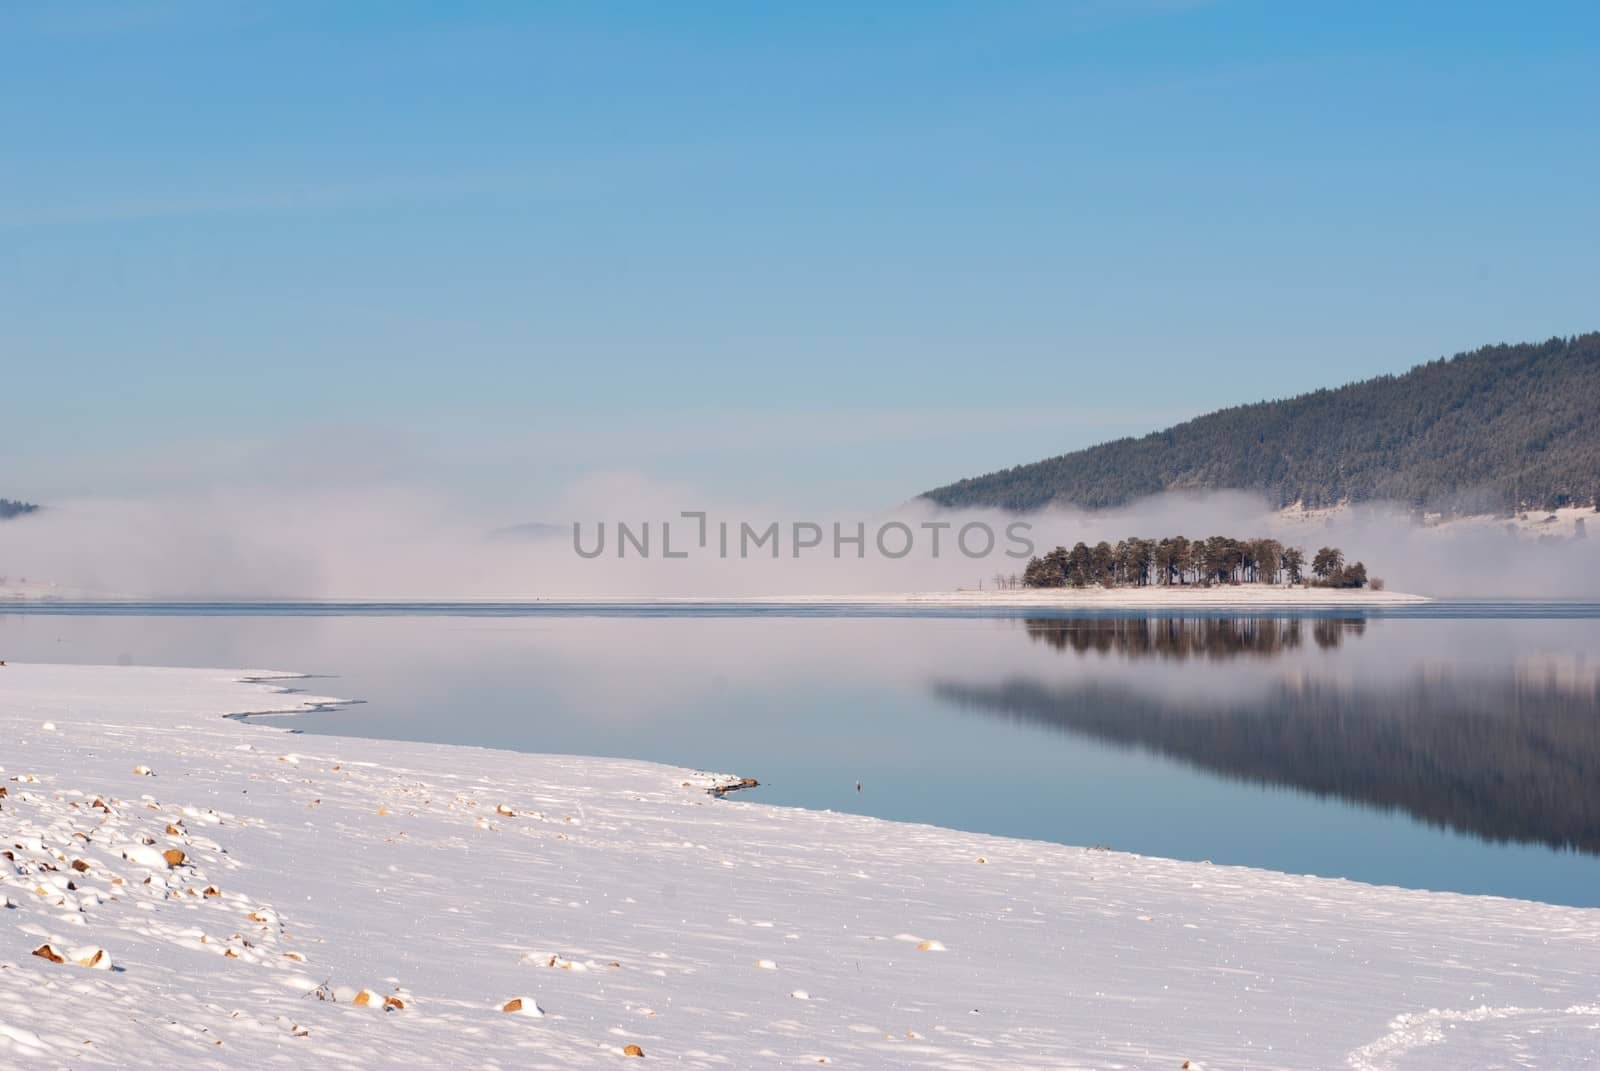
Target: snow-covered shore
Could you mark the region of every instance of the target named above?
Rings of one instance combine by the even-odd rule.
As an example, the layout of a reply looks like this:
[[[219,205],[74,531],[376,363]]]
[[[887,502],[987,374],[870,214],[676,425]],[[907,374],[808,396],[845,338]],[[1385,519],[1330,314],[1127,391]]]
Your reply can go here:
[[[1600,1059],[1600,911],[1394,889],[990,837],[708,796],[714,776],[642,763],[287,734],[218,717],[225,712],[304,710],[319,700],[215,670],[16,665],[0,668],[0,843],[0,1067],[605,1067],[636,1046],[646,1059],[693,1067],[806,1066],[984,1068],[1349,1068],[1581,1067]]]
[[[1177,609],[1196,606],[1211,609],[1278,607],[1324,608],[1341,607],[1374,607],[1432,602],[1427,596],[1399,592],[1248,584],[1209,587],[1175,586],[1064,588],[1038,588],[814,595],[658,598],[595,601],[660,604],[725,605],[936,606],[967,606],[1005,608],[1132,608]]]
[[[564,606],[775,606],[904,607],[1083,608],[1180,610],[1185,608],[1228,609],[1291,608],[1322,609],[1342,607],[1360,608],[1420,604],[1433,601],[1430,597],[1400,592],[1252,584],[1214,587],[1168,586],[1101,588],[1010,589],[856,593],[752,595],[471,597],[442,600],[396,595],[383,599],[309,599],[300,604],[324,602],[444,604],[560,604]],[[0,604],[9,599],[20,602],[88,601],[110,603],[133,601],[127,597],[93,597],[80,594],[26,594],[0,590]],[[270,600],[297,605],[298,599]]]

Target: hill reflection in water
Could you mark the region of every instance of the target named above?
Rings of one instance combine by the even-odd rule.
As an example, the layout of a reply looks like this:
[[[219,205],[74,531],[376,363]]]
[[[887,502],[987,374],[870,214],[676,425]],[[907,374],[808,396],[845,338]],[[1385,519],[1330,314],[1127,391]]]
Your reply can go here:
[[[998,682],[936,681],[935,694],[964,708],[1150,751],[1232,779],[1291,788],[1364,805],[1400,810],[1420,820],[1492,841],[1514,841],[1600,854],[1600,707],[1595,666],[1434,658],[1406,666],[1398,652],[1384,673],[1368,672],[1386,654],[1381,646],[1367,650],[1367,664],[1309,662],[1303,651],[1330,652],[1367,634],[1361,619],[1256,618],[1029,619],[1023,622],[1027,639],[1073,657],[1059,673],[1011,674]],[[1231,675],[1241,663],[1284,662],[1234,688],[1224,680],[1197,681],[1188,669],[1162,686],[1146,686],[1139,672],[1075,673],[1107,658],[1141,664],[1147,660],[1223,662],[1211,672]]]

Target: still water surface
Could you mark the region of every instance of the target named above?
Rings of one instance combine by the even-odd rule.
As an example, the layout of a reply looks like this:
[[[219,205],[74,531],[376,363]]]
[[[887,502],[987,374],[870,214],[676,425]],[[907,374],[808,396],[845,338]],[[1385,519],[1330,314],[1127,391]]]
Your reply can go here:
[[[1367,614],[1103,614],[891,609],[228,604],[56,605],[0,612],[0,659],[289,669],[321,676],[306,687],[365,702],[278,722],[299,731],[646,759],[755,777],[764,785],[752,798],[1022,837],[1393,884],[1600,906],[1600,606],[1523,604],[1440,605]]]

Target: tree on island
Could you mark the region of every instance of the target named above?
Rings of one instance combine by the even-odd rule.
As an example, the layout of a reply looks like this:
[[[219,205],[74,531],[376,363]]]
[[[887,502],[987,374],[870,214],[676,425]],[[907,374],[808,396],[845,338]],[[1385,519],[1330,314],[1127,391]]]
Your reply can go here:
[[[1032,588],[1056,588],[1065,586],[1067,582],[1067,553],[1064,548],[1058,547],[1041,557],[1033,557],[1024,570],[1022,577],[1022,586]]]
[[[1130,536],[1114,545],[1104,540],[1092,547],[1080,540],[1069,549],[1062,545],[1030,560],[1020,579],[1021,587],[1036,588],[1198,585],[1259,583],[1296,585],[1304,583],[1305,551],[1269,538],[1241,540],[1226,536],[1192,539],[1179,536],[1153,540]],[[1358,588],[1368,585],[1366,567],[1360,561],[1346,568],[1340,548],[1324,547],[1318,550],[1311,563],[1317,586]]]
[[[1066,559],[1066,583],[1076,587],[1086,587],[1092,576],[1092,553],[1087,545],[1080,541],[1068,553]]]

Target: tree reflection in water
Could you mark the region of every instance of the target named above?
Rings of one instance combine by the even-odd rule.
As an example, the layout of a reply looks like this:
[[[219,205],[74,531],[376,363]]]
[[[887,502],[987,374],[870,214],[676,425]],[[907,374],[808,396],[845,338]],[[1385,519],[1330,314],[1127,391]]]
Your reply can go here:
[[[1152,656],[1179,659],[1202,657],[1218,661],[1243,655],[1274,655],[1299,648],[1304,641],[1306,620],[1298,617],[1155,617],[1147,618],[1028,618],[1023,622],[1029,637],[1061,650],[1107,654],[1114,652],[1131,657]],[[1310,619],[1311,640],[1321,649],[1337,648],[1347,636],[1361,636],[1366,630],[1365,618],[1325,618]]]
[[[1028,639],[1080,658],[1251,660],[1287,659],[1283,674],[1219,696],[1217,687],[1150,689],[1100,674],[1014,675],[998,683],[935,682],[935,694],[962,707],[1150,751],[1232,779],[1281,786],[1409,814],[1419,820],[1493,841],[1515,841],[1600,854],[1600,707],[1592,681],[1458,663],[1434,664],[1382,680],[1318,671],[1288,656],[1309,640],[1325,651],[1366,633],[1362,619],[1201,618],[1029,619],[1023,623]]]

